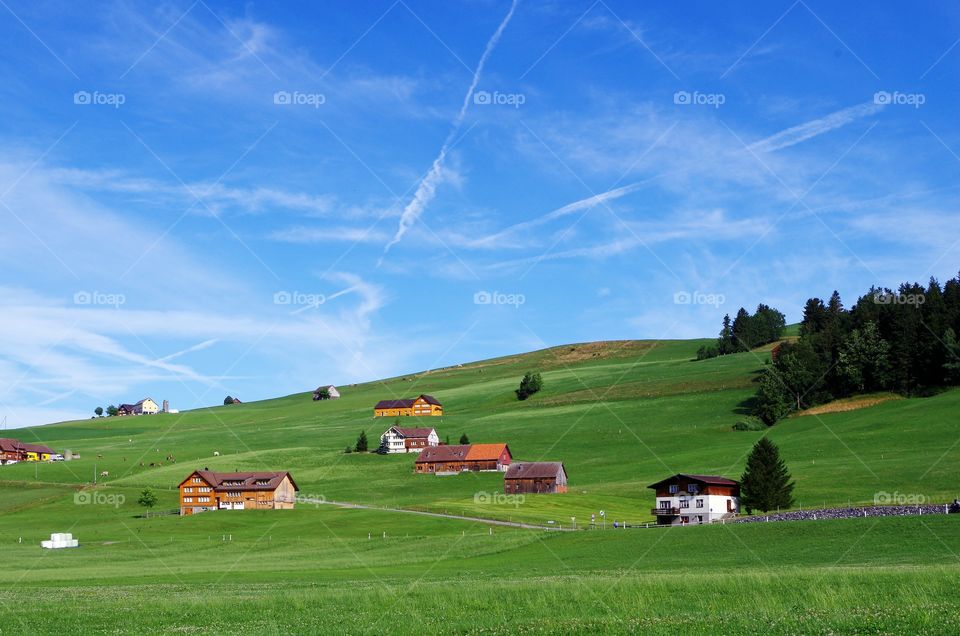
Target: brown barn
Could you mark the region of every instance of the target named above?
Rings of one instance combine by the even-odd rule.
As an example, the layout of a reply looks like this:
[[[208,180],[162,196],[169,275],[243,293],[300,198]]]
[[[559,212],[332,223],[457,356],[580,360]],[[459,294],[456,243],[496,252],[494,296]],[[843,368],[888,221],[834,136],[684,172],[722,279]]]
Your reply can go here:
[[[560,493],[567,493],[567,476],[564,465],[560,462],[531,462],[527,463],[512,463],[504,476],[504,493],[509,494]]]
[[[199,470],[192,473],[179,484],[181,516],[210,510],[293,509],[298,488],[289,472],[255,472],[219,473],[206,470]]]
[[[508,446],[504,443],[474,444],[427,447],[419,455],[415,462],[415,473],[456,473],[470,471],[505,471],[512,461],[512,457]]]
[[[0,464],[17,462],[25,460],[26,452],[22,443],[15,439],[4,438],[0,438]]]

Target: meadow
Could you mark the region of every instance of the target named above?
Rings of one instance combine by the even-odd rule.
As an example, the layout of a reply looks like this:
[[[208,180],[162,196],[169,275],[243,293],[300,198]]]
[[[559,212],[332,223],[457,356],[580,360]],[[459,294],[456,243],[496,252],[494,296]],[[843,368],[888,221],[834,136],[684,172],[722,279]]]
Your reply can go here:
[[[635,342],[577,344],[340,388],[342,399],[313,403],[309,391],[271,400],[153,416],[91,419],[15,431],[18,438],[80,453],[81,460],[0,467],[0,541],[7,566],[0,574],[0,631],[98,633],[150,629],[204,633],[338,632],[343,633],[669,632],[786,633],[957,633],[954,613],[960,533],[953,515],[658,529],[612,529],[613,520],[648,523],[654,498],[647,485],[677,472],[713,473],[738,478],[752,443],[765,434],[778,444],[796,482],[797,507],[867,504],[883,493],[947,503],[959,494],[951,478],[960,455],[960,390],[925,398],[880,401],[865,408],[789,418],[767,431],[741,432],[731,428],[748,410],[756,375],[770,355],[763,350],[692,362],[701,341]],[[563,460],[570,478],[570,493],[496,501],[503,475],[487,473],[442,477],[412,474],[413,457],[344,452],[364,429],[372,445],[392,422],[371,417],[375,401],[421,394],[439,397],[447,414],[427,421],[454,444],[463,432],[474,442],[508,442],[516,460]],[[219,470],[291,470],[303,498],[372,506],[365,510],[301,502],[295,510],[149,517],[135,500],[147,486],[159,495],[158,512],[176,509],[177,485],[194,468]],[[568,528],[575,516],[579,532],[524,529],[402,513],[387,508],[431,511]],[[520,403],[512,394],[525,370],[542,372],[545,390]],[[71,532],[82,541],[79,550],[43,551],[38,542],[53,532]],[[589,528],[588,519],[604,509],[608,528]],[[18,609],[26,602],[38,610],[26,618]]]

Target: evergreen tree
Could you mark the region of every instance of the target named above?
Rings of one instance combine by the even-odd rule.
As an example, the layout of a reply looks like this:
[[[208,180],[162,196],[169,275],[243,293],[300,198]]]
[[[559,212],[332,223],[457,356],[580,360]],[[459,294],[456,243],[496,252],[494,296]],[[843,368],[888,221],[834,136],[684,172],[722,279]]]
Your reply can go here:
[[[357,452],[368,452],[368,441],[366,436],[365,431],[361,431],[356,443],[354,450]]]
[[[389,454],[389,444],[387,436],[383,435],[380,439],[380,443],[378,447],[375,452],[378,454],[383,455]]]
[[[749,514],[755,510],[765,512],[776,509],[790,508],[793,504],[792,492],[795,485],[776,445],[764,436],[756,443],[747,459],[745,470],[741,477],[741,504]]]
[[[946,332],[944,338],[945,357],[946,361],[943,366],[946,373],[946,381],[950,384],[960,384],[960,344],[953,329],[949,328]]]
[[[807,302],[804,308],[800,331],[801,336],[819,333],[823,328],[826,321],[826,309],[821,299],[817,298],[810,298]]]
[[[735,351],[746,351],[754,347],[757,339],[754,327],[754,322],[746,309],[741,307],[738,311],[736,316],[733,322],[732,329]]]
[[[459,440],[459,444],[464,445],[470,444],[469,438],[468,437],[466,433],[463,433],[460,438]]]
[[[725,355],[736,352],[737,348],[734,340],[732,324],[729,314],[726,314],[723,319],[722,328],[718,340],[717,346],[720,355]]]
[[[846,393],[861,392],[872,392],[888,388],[890,380],[889,344],[882,339],[875,323],[868,323],[861,329],[854,329],[841,346],[838,356],[837,373]]]

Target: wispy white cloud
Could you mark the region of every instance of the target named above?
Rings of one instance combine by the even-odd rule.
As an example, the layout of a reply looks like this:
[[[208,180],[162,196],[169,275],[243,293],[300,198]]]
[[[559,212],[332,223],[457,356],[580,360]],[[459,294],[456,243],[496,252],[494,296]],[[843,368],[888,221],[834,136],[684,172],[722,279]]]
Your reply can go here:
[[[789,147],[847,125],[853,122],[876,113],[883,109],[885,105],[868,102],[836,111],[823,117],[794,126],[752,143],[748,147],[751,151],[759,153],[767,153]]]
[[[420,217],[426,207],[434,197],[443,175],[443,164],[450,147],[461,127],[474,92],[479,81],[485,65],[514,14],[518,0],[513,0],[509,11],[487,43],[476,68],[460,109],[444,142],[439,153],[427,174],[420,182],[412,199],[404,209],[401,215],[397,232],[384,249],[384,256],[388,253],[391,247],[399,242]]]

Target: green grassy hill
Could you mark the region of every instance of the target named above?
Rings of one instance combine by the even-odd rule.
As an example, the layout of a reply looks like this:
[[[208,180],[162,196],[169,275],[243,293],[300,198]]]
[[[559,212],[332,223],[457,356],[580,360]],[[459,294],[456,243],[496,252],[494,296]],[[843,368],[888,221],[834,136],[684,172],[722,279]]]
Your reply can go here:
[[[924,399],[892,400],[859,410],[790,418],[766,432],[734,432],[730,427],[743,416],[768,352],[760,351],[692,362],[702,341],[627,341],[571,345],[340,388],[342,399],[314,403],[309,392],[258,402],[165,415],[85,420],[11,432],[19,438],[81,453],[75,462],[0,466],[0,541],[8,567],[0,571],[0,621],[6,631],[124,631],[131,626],[202,633],[385,632],[709,632],[743,633],[849,631],[950,633],[959,629],[955,617],[944,617],[959,575],[960,529],[946,516],[565,533],[530,530],[380,510],[301,504],[293,511],[263,511],[141,518],[136,496],[146,486],[158,491],[161,509],[176,508],[176,486],[192,469],[291,470],[306,498],[567,526],[604,508],[610,520],[649,521],[654,499],[647,485],[675,472],[716,473],[738,478],[751,445],[764,433],[776,441],[796,480],[796,498],[803,507],[872,502],[877,492],[921,495],[932,501],[950,501],[958,494],[951,478],[960,455],[956,425],[960,390]],[[433,425],[454,443],[466,432],[473,442],[508,442],[517,460],[564,460],[572,484],[567,495],[526,496],[522,502],[493,504],[480,494],[502,492],[502,475],[486,473],[443,477],[412,474],[413,456],[343,453],[363,429],[373,443],[392,422],[371,417],[375,401],[431,393],[443,402],[447,416],[406,421]],[[545,389],[523,403],[512,395],[524,371],[541,371]],[[37,544],[53,531],[78,535],[80,550],[42,551]],[[15,608],[28,601],[51,618],[25,622]],[[197,590],[217,588],[217,598],[201,602]],[[88,485],[101,470],[110,472],[94,489]]]

